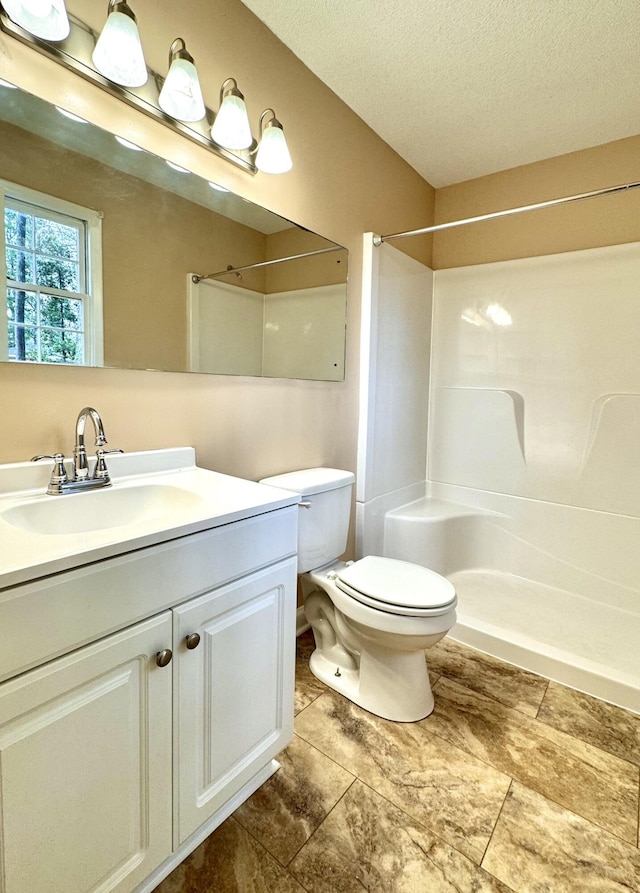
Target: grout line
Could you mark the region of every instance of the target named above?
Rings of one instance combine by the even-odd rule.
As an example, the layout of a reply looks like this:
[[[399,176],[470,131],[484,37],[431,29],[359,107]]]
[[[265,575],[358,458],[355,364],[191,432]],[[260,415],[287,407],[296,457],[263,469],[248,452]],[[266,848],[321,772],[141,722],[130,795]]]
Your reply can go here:
[[[308,707],[312,706],[318,698],[322,696],[326,692],[322,691],[313,697],[312,700],[303,707],[296,713],[294,713],[294,719],[302,714]]]
[[[570,739],[580,744],[599,752],[607,759],[624,763],[634,768],[639,768],[640,764],[632,759],[623,757],[604,748],[582,737],[555,726],[544,720],[507,705],[497,699],[452,679],[444,677],[456,687],[490,701],[501,709],[522,718],[526,722],[534,723],[549,730],[560,738]],[[555,741],[550,736],[548,740],[551,744],[585,765],[589,765],[588,761],[574,753],[569,746],[569,742]],[[445,693],[440,696],[445,700],[449,700]],[[472,753],[464,747],[460,747],[467,752]],[[436,731],[431,732],[441,738]],[[429,721],[428,718],[420,722]],[[485,760],[489,765],[494,765]]]
[[[307,893],[313,893],[313,891],[309,891],[289,872],[288,867],[289,863],[285,866],[277,859],[257,837],[236,818],[234,812],[218,827],[222,827],[225,823],[233,821],[244,833],[248,835],[263,852],[269,860],[270,860],[289,877],[296,881],[303,890]]]
[[[529,779],[525,781],[513,777],[510,772],[500,768],[485,758],[479,756],[467,747],[465,742],[455,743],[436,730],[432,730],[422,724],[428,721],[428,717],[417,724],[421,731],[447,744],[451,747],[455,747],[474,759],[486,765],[496,772],[511,779],[511,783],[516,782],[564,810],[577,816],[597,828],[603,833],[608,834],[628,845],[640,847],[639,839],[632,843],[617,832],[600,824],[593,819],[586,816],[566,804],[559,801],[548,793],[541,790],[536,785],[537,779]],[[585,765],[589,765],[586,761],[572,753],[568,748],[560,744],[550,741],[554,747]],[[605,755],[623,762],[628,762],[579,739],[564,732],[563,734],[598,750]],[[637,764],[627,763],[635,769],[639,768]],[[508,710],[513,708],[506,708],[498,702],[499,706]],[[527,718],[536,722],[542,722],[531,718]],[[639,820],[639,833],[640,831],[640,817]]]
[[[326,814],[318,826],[314,829],[310,835],[299,848],[289,861],[286,867],[287,873],[290,866],[294,860],[304,848],[312,839],[341,801],[343,800],[347,793],[356,781],[360,781],[357,776],[353,776],[352,780],[342,794]],[[295,879],[294,875],[289,875],[292,877]]]
[[[488,841],[483,853],[480,863],[480,867],[493,877],[496,877],[486,870],[483,866],[483,863],[492,840],[497,826],[502,814],[508,797],[512,790],[514,782],[514,779],[512,778],[495,821]]]
[[[548,692],[550,683],[550,679],[546,679],[546,684],[543,695],[539,704],[534,718],[538,720],[541,709]],[[538,721],[544,722],[542,719]],[[540,678],[545,678],[544,676]]]

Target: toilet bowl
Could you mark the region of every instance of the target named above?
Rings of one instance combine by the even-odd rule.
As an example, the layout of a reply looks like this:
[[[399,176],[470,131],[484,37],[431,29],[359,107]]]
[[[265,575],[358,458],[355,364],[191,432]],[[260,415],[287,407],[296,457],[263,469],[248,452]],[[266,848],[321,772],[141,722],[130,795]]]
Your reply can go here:
[[[370,712],[393,721],[415,721],[430,715],[434,705],[424,652],[443,637],[455,623],[457,598],[453,585],[441,575],[415,564],[377,556],[367,556],[355,562],[342,562],[338,558],[346,548],[352,488],[355,478],[353,474],[335,469],[316,468],[267,478],[260,482],[299,493],[302,498],[299,521],[299,546],[298,569],[306,617],[313,630],[316,647],[310,659],[311,672],[327,685]]]

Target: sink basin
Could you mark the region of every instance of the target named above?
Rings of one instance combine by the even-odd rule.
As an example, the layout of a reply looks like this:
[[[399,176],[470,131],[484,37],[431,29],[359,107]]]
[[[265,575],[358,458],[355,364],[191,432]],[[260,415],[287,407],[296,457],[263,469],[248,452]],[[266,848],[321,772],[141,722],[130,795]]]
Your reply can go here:
[[[83,493],[67,494],[60,496],[36,496],[11,506],[0,512],[0,518],[11,526],[30,533],[50,535],[67,535],[103,530],[175,515],[200,507],[202,501],[198,494],[170,485],[154,483],[145,483],[123,488],[109,488]]]
[[[198,467],[195,463],[195,451],[188,446],[160,450],[115,454],[108,458],[112,485],[104,488],[52,496],[45,493],[52,469],[43,463],[25,462],[0,464],[0,605],[3,589],[186,536],[226,525],[295,504],[300,498],[288,492]]]

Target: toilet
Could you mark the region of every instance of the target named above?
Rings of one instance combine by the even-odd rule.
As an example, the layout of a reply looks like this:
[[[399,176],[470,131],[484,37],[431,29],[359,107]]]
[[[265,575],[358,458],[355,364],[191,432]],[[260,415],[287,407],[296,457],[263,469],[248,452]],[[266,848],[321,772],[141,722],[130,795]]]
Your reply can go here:
[[[298,572],[304,600],[304,613],[314,633],[316,647],[310,659],[310,669],[319,680],[368,711],[388,720],[407,722],[420,720],[432,712],[434,704],[424,652],[447,634],[455,622],[457,598],[453,585],[443,577],[419,565],[377,556],[367,556],[355,562],[343,562],[338,558],[346,549],[353,487],[356,477],[350,472],[329,468],[312,468],[266,478],[259,482],[300,494]]]

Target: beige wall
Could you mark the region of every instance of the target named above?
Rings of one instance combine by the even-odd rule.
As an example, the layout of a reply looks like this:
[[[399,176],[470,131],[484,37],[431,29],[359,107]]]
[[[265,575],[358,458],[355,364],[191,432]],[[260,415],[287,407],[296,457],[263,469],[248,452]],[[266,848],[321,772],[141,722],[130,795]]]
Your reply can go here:
[[[582,201],[575,204],[518,215],[500,220],[469,225],[434,235],[433,267],[439,269],[606,246],[640,240],[640,189],[631,192]],[[436,223],[460,219],[640,180],[640,135],[438,189],[436,195]]]
[[[162,373],[36,367],[19,369],[6,363],[0,369],[0,461],[13,461],[56,449],[70,450],[76,413],[87,402],[101,411],[111,445],[130,450],[193,444],[204,466],[252,478],[319,463],[354,468],[356,447],[361,245],[363,231],[391,232],[431,222],[435,191],[304,67],[238,0],[188,0],[182,3],[136,0],[135,8],[149,66],[163,72],[170,43],[177,36],[183,36],[198,65],[207,104],[215,108],[220,83],[232,74],[246,95],[251,118],[256,123],[262,109],[273,105],[285,127],[295,166],[285,177],[251,176],[221,160],[9,38],[0,36],[0,76],[130,139],[350,249],[350,267],[346,382],[318,383]],[[106,6],[93,0],[68,0],[69,10],[98,29],[103,24]],[[430,263],[429,241],[419,240],[402,248]]]
[[[265,259],[267,236],[165,190],[1,121],[0,126],[0,178],[102,212],[104,327],[104,365],[120,368],[186,371],[187,273],[222,269],[229,262],[258,262]],[[265,273],[259,270],[246,273],[243,283],[246,287],[264,291]]]
[[[268,294],[340,283],[346,283],[348,272],[348,254],[345,250],[328,253],[272,266],[266,269],[266,290]],[[267,255],[269,259],[296,255],[329,247],[327,241],[318,236],[300,229],[292,228],[267,236]]]

